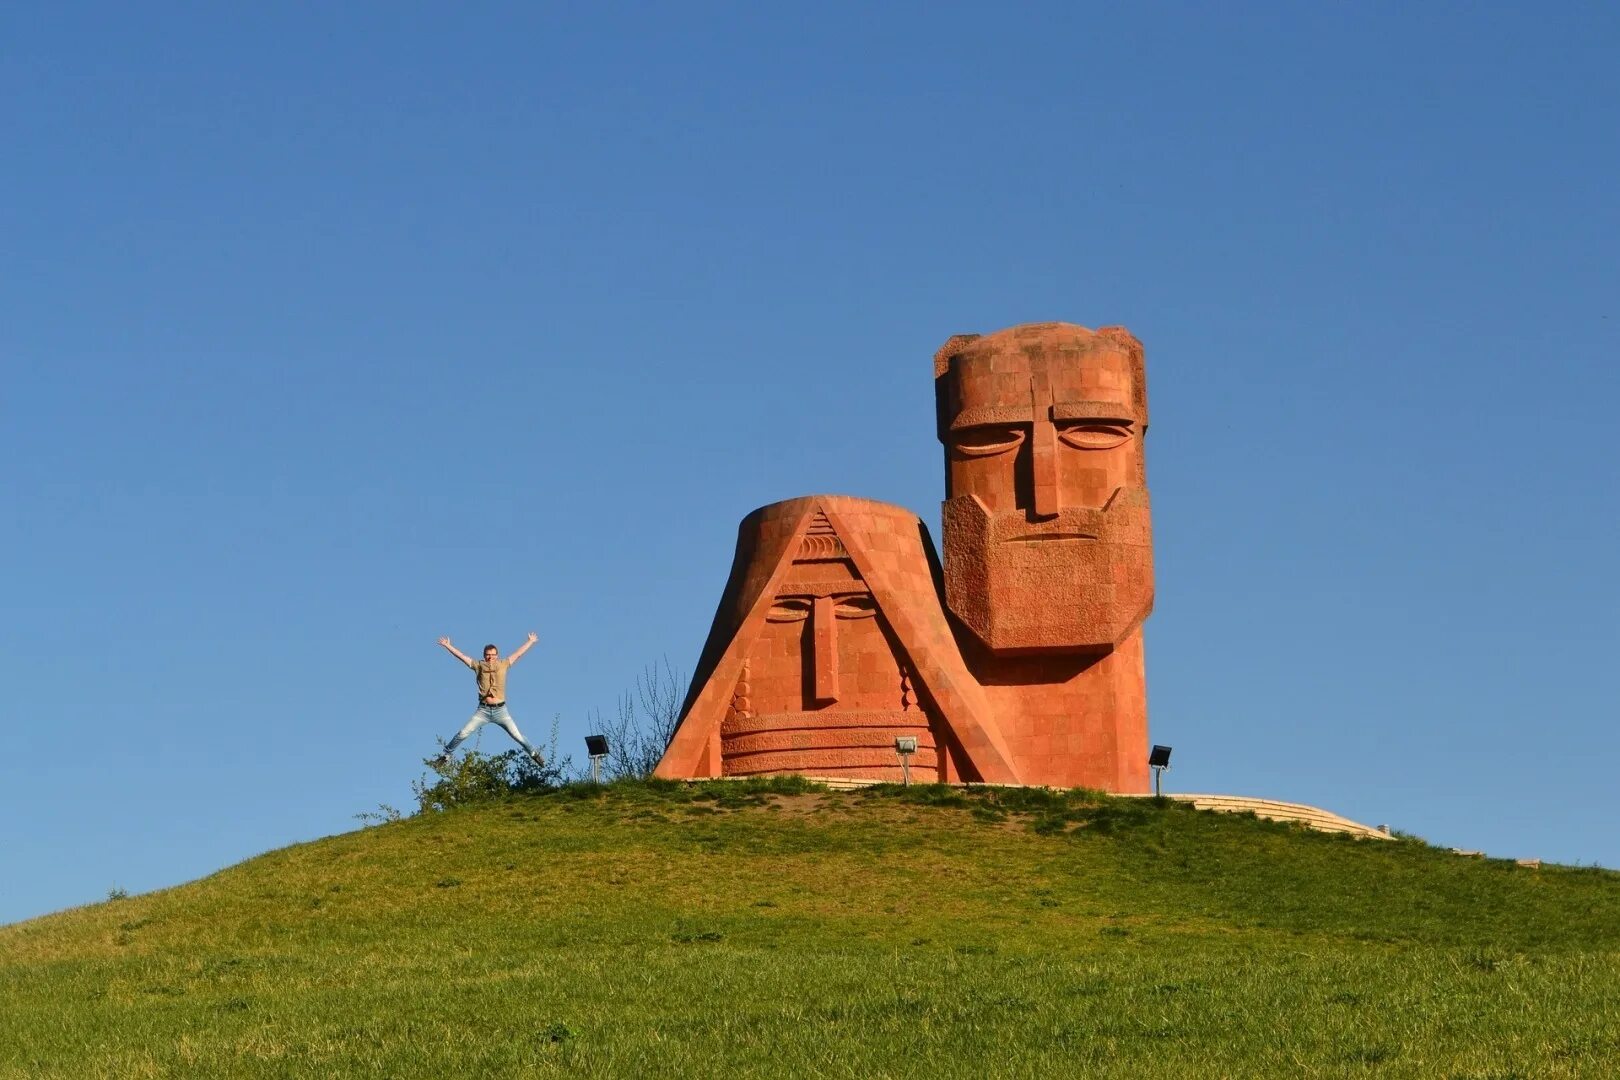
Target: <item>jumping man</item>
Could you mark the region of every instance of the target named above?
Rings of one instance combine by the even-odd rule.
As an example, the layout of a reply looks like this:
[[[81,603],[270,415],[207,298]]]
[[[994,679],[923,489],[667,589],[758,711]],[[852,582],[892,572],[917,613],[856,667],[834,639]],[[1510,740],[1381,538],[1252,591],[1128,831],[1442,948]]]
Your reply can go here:
[[[445,764],[456,747],[487,723],[494,723],[500,726],[525,749],[537,765],[544,765],[542,754],[523,737],[507,708],[505,683],[508,668],[525,654],[537,641],[537,635],[531,631],[524,643],[506,659],[500,658],[498,647],[492,644],[484,646],[482,661],[475,661],[456,649],[447,636],[439,638],[437,643],[474,671],[478,687],[478,709],[433,762],[436,766]]]

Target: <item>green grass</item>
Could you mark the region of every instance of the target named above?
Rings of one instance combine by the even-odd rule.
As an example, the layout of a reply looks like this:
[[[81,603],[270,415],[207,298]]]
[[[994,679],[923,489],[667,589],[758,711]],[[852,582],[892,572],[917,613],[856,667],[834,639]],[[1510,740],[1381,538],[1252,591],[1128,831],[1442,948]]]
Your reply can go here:
[[[1462,858],[1413,842],[1359,841],[1149,801],[1015,791],[815,792],[792,782],[691,788],[661,784],[569,789],[418,817],[270,853],[188,885],[0,928],[0,1077],[608,1076],[1575,1077],[1620,1075],[1620,874]]]

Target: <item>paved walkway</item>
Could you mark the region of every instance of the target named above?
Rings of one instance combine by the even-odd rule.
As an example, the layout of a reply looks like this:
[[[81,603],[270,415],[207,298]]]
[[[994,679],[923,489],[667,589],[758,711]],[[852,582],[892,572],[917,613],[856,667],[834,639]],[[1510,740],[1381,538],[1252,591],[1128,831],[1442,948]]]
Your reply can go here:
[[[1184,794],[1168,793],[1165,798],[1192,803],[1196,809],[1228,813],[1252,813],[1259,817],[1272,820],[1296,822],[1318,831],[1341,833],[1372,839],[1387,840],[1393,839],[1386,827],[1368,826],[1317,807],[1307,805],[1247,796],[1208,794]],[[815,782],[837,790],[845,790],[876,785],[879,781],[857,779],[818,777],[809,778]],[[968,788],[991,787],[1018,787],[1027,785],[999,785],[960,783],[951,786]],[[1133,794],[1119,797],[1154,797],[1150,794],[1137,795]]]
[[[1192,803],[1196,809],[1232,813],[1252,813],[1259,817],[1273,820],[1297,822],[1319,831],[1343,833],[1373,839],[1388,840],[1393,839],[1386,827],[1377,828],[1362,824],[1320,808],[1307,805],[1246,796],[1202,794],[1167,794],[1163,797]]]

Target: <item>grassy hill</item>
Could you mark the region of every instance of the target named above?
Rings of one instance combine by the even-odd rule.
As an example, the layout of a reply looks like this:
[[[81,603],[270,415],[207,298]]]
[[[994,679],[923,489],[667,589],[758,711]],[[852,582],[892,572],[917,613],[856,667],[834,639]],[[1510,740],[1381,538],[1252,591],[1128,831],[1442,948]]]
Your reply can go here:
[[[185,886],[0,928],[0,1077],[604,1076],[1312,1076],[1535,1077],[1620,1075],[1620,874],[1462,858],[1413,842],[1361,841],[1150,801],[1016,791],[878,790],[829,794],[790,781],[771,784],[645,785],[565,789],[413,818],[267,854]]]

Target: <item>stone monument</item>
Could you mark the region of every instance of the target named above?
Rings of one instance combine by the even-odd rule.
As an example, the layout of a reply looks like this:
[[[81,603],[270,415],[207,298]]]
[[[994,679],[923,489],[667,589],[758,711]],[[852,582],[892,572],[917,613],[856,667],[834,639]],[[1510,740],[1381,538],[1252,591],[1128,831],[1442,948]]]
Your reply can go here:
[[[894,738],[917,737],[911,772],[919,780],[1078,785],[1125,793],[1148,790],[1147,733],[1141,628],[1153,602],[1150,516],[1141,443],[1148,421],[1142,347],[1126,330],[1047,323],[950,338],[933,359],[938,431],[945,457],[942,569],[923,523],[903,508],[845,496],[809,496],[767,506],[743,519],[731,573],[676,729],[656,775],[677,778],[797,773],[811,776],[895,780],[901,775]]]

